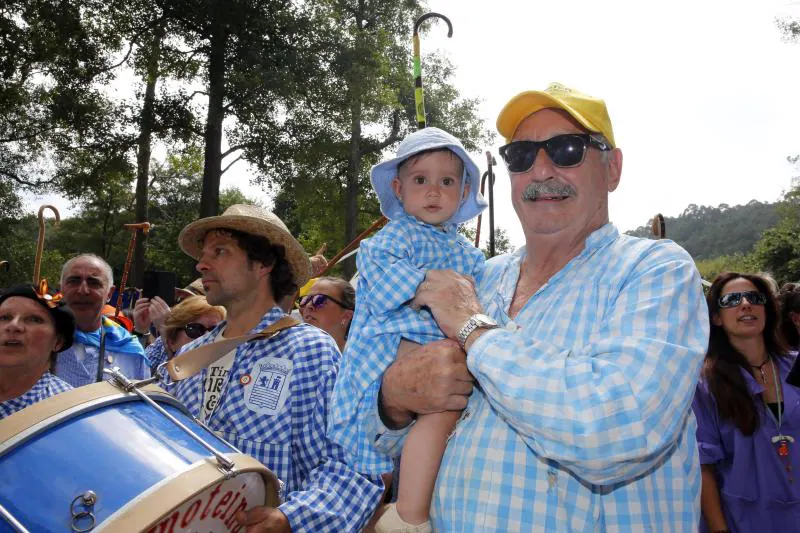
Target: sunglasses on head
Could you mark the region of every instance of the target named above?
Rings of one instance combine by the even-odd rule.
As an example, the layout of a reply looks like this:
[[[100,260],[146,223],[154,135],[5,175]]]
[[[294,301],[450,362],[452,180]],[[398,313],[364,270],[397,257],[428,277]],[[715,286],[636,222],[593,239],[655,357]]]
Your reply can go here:
[[[215,326],[208,327],[202,324],[198,323],[189,323],[184,326],[183,330],[190,339],[196,339],[202,336],[209,331],[213,330]]]
[[[301,309],[309,304],[315,310],[321,308],[328,299],[345,309],[353,309],[337,299],[325,294],[314,294],[312,295],[307,295],[300,300],[299,306]]]
[[[763,293],[756,291],[745,291],[743,292],[733,292],[725,294],[719,297],[718,304],[720,308],[732,308],[738,306],[742,302],[742,298],[746,298],[751,305],[765,305],[767,301],[767,297]]]
[[[543,148],[552,162],[559,167],[566,168],[578,166],[584,161],[587,148],[592,146],[602,151],[608,151],[613,148],[606,143],[597,139],[590,134],[562,134],[543,141],[515,141],[500,147],[499,152],[505,163],[509,173],[524,173],[532,168],[540,149]]]

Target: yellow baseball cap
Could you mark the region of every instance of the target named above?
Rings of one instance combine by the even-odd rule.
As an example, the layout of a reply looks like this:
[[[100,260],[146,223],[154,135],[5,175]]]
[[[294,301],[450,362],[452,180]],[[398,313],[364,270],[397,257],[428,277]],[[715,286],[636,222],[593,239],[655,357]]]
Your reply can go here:
[[[558,83],[552,83],[543,91],[528,91],[515,95],[502,109],[497,119],[496,125],[499,132],[509,143],[522,121],[529,116],[542,109],[549,108],[563,109],[584,127],[591,132],[601,133],[610,143],[612,147],[616,147],[612,125],[604,101],[585,94]]]

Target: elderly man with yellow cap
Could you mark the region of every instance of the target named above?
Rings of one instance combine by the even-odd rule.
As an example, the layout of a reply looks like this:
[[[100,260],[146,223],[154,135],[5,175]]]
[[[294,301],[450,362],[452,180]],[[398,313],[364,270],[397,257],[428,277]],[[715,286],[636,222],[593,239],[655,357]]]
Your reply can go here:
[[[186,226],[179,236],[180,247],[196,260],[208,304],[225,307],[228,318],[200,338],[184,346],[178,356],[194,348],[272,329],[278,333],[240,344],[196,374],[172,385],[169,390],[212,430],[271,469],[284,484],[283,503],[277,508],[259,507],[236,516],[247,531],[282,532],[358,531],[372,514],[384,490],[381,478],[359,475],[344,463],[345,450],[326,438],[326,412],[339,367],[340,353],[333,338],[311,325],[286,323],[284,311],[275,303],[307,282],[311,267],[307,255],[277,216],[254,205],[233,205],[220,216],[201,219]]]
[[[512,202],[525,234],[526,245],[516,252],[491,259],[478,283],[450,271],[429,271],[413,302],[428,307],[448,339],[428,344],[395,361],[369,392],[374,406],[365,413],[364,422],[379,449],[392,454],[399,446],[417,414],[465,409],[451,437],[440,468],[430,513],[435,531],[696,531],[699,517],[700,471],[691,402],[708,339],[708,320],[699,275],[690,256],[672,241],[640,239],[621,234],[609,221],[608,196],[619,185],[622,161],[604,101],[554,83],[544,91],[527,91],[512,98],[500,113],[496,125],[508,143],[499,150],[510,174]]]

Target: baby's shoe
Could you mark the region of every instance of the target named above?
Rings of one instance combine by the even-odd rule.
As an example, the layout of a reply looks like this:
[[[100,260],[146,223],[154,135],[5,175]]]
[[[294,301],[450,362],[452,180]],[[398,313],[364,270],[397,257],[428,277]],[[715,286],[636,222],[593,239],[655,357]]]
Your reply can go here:
[[[432,533],[432,528],[429,520],[421,524],[415,525],[405,522],[399,515],[395,504],[390,504],[375,525],[375,533]]]

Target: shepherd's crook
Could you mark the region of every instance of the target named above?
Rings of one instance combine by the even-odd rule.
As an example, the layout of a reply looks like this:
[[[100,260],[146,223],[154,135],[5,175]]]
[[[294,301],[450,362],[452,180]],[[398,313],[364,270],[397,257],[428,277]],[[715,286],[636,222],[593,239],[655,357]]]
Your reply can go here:
[[[128,230],[132,231],[131,238],[124,267],[120,286],[118,289],[118,293],[114,316],[115,318],[119,316],[123,295],[128,276],[132,258],[132,254],[136,239],[137,233],[141,229],[144,234],[148,233],[152,226],[149,222],[140,222],[142,223],[124,224],[123,227]]]
[[[656,239],[662,239],[666,238],[666,231],[665,220],[662,214],[659,213],[654,216],[651,226],[651,231],[653,235]]]
[[[445,21],[448,27],[448,38],[452,37],[453,29],[451,22],[447,17],[441,14],[433,12],[429,12],[419,17],[414,24],[413,39],[413,49],[414,53],[413,64],[415,80],[415,96],[416,112],[418,128],[422,129],[426,127],[426,116],[424,102],[424,96],[421,69],[420,49],[419,28],[423,22],[431,18],[439,18]]]
[[[39,230],[38,235],[33,277],[33,286],[37,288],[41,280],[40,279],[41,263],[44,245],[45,233],[44,211],[48,209],[52,210],[55,216],[56,223],[60,223],[60,216],[58,211],[53,205],[44,205],[39,208],[38,215]]]

